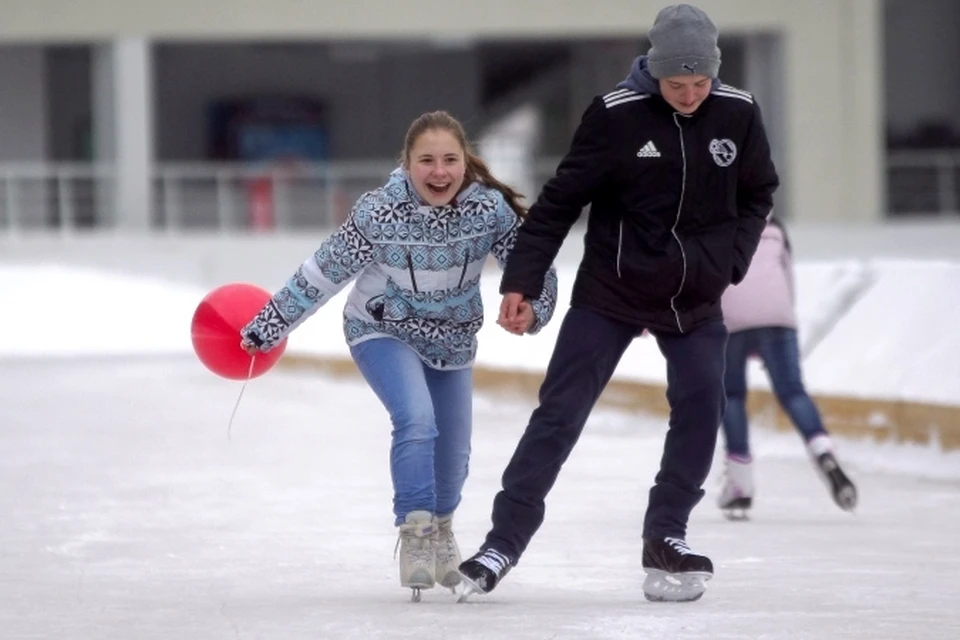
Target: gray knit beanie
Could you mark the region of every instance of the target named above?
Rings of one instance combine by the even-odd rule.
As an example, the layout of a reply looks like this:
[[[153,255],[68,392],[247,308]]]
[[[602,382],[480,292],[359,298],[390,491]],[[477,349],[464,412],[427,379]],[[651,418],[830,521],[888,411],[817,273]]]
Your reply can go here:
[[[718,30],[707,15],[700,9],[688,4],[678,4],[666,7],[660,11],[648,33],[651,44],[647,57],[649,70],[652,76],[657,79],[686,74],[701,74],[713,78],[717,77],[721,61],[720,51],[717,45]]]

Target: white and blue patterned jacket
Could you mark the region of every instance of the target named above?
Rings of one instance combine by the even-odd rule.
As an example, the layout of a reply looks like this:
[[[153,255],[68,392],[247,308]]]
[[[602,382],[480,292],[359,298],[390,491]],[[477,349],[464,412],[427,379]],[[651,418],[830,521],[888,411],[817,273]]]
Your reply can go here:
[[[391,337],[410,345],[427,365],[440,370],[471,367],[477,353],[476,335],[484,321],[479,281],[488,254],[493,254],[502,269],[516,238],[520,220],[499,191],[476,182],[468,185],[449,206],[428,206],[416,193],[405,170],[397,168],[384,186],[362,196],[345,222],[298,270],[240,334],[264,351],[272,348],[357,276],[344,308],[344,333],[350,346],[372,338]],[[530,332],[535,333],[549,321],[555,309],[557,290],[556,270],[551,266],[539,299],[531,301],[536,320]]]

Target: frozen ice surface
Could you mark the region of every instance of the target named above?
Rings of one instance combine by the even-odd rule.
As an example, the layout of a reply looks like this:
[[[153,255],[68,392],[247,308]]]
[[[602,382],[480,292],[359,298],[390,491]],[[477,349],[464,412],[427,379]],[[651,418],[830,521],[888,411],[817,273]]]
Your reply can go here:
[[[457,606],[453,594],[434,588],[416,605],[398,585],[388,469],[389,421],[371,391],[356,378],[340,380],[275,371],[248,384],[228,441],[227,422],[241,385],[217,379],[189,357],[142,357],[6,359],[0,369],[0,634],[5,638],[149,639],[492,638],[702,639],[751,638],[951,639],[960,637],[957,528],[960,523],[960,462],[954,454],[841,440],[840,454],[860,488],[861,505],[855,516],[837,510],[807,462],[797,436],[754,429],[759,492],[750,522],[726,522],[714,506],[720,465],[715,465],[706,496],[693,515],[688,541],[714,559],[717,573],[702,601],[690,604],[648,604],[640,593],[640,521],[661,451],[664,420],[598,409],[548,500],[547,520],[519,565],[494,593]],[[455,527],[465,556],[473,552],[485,534],[499,478],[530,413],[528,401],[479,394],[475,401],[474,459]]]

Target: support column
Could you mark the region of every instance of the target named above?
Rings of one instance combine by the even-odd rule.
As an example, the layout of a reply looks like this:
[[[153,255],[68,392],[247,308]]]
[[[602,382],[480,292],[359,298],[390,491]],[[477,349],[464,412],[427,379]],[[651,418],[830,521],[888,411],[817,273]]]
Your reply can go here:
[[[785,40],[788,162],[791,170],[790,205],[794,220],[815,221],[878,222],[885,217],[883,194],[884,177],[881,32],[880,8],[875,0],[837,0],[831,3],[792,2],[787,7],[789,29]]]
[[[98,216],[101,225],[130,230],[149,230],[152,222],[153,200],[151,190],[154,158],[153,95],[153,68],[150,42],[142,38],[122,38],[95,47],[93,59],[93,129],[95,161],[111,171],[114,180],[105,180],[98,188]]]
[[[793,219],[799,222],[836,221],[847,216],[841,209],[842,166],[839,154],[842,126],[842,84],[840,70],[839,43],[842,31],[837,23],[836,4],[845,0],[837,0],[829,5],[820,5],[822,14],[817,20],[808,8],[809,3],[792,3],[786,39],[787,85],[786,115],[790,188],[789,204]]]
[[[782,36],[772,33],[757,33],[743,36],[745,89],[754,94],[760,106],[773,158],[781,183],[775,197],[775,210],[777,217],[790,218],[790,193],[789,182],[790,170],[787,163],[786,144],[786,133],[785,66]]]
[[[843,114],[843,135],[841,147],[846,175],[843,194],[842,206],[848,217],[859,222],[879,222],[887,217],[885,119],[884,96],[883,3],[872,0],[844,0],[842,4],[845,38],[841,38],[841,60],[847,62],[842,67],[844,91],[841,95]]]

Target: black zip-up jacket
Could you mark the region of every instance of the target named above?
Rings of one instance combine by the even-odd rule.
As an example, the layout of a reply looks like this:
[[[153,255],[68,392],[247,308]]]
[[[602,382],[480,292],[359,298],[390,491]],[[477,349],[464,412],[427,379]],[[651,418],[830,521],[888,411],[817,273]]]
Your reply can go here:
[[[773,205],[772,196],[779,184],[758,105],[749,93],[720,84],[690,117],[679,114],[660,96],[621,89],[594,99],[584,114],[569,151],[531,209],[509,257],[501,284],[500,293],[517,292],[535,300],[542,290],[544,276],[569,231],[585,206],[590,205],[584,253],[573,289],[571,306],[590,309],[606,316],[652,330],[682,333],[721,316],[720,297],[726,287],[743,279]]]

